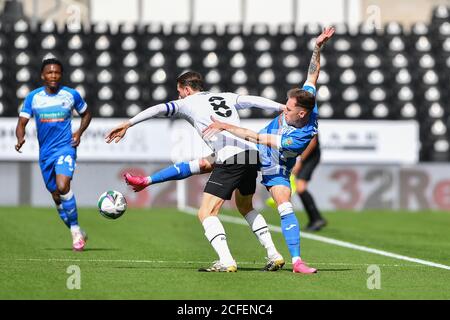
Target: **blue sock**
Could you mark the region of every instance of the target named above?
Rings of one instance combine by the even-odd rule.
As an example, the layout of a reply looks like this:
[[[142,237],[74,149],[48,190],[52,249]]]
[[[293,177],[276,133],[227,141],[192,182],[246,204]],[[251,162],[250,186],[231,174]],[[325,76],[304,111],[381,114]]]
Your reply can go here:
[[[61,203],[64,210],[67,216],[70,227],[77,226],[78,226],[78,216],[77,211],[76,200],[74,195],[72,191],[70,190],[67,194],[63,195],[60,195]]]
[[[292,257],[300,257],[300,232],[299,223],[294,212],[290,213],[281,217],[281,224],[282,232],[284,237],[290,253]]]
[[[70,228],[70,226],[68,218],[66,213],[62,206],[62,204],[58,204],[60,205],[57,205],[57,210],[61,219],[68,228]]]
[[[289,202],[285,202],[278,206],[278,210],[281,217],[281,227],[283,235],[289,251],[294,261],[300,257],[300,228],[299,223],[295,214],[293,210],[293,205]]]
[[[179,180],[184,179],[193,175],[189,162],[181,162],[165,168],[155,173],[149,177],[151,184],[159,183],[172,180]],[[197,171],[193,173],[198,173]]]

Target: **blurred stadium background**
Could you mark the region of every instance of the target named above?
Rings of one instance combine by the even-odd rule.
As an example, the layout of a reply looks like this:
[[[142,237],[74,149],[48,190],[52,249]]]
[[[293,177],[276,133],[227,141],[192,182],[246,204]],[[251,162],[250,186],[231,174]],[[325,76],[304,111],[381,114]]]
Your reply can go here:
[[[433,0],[224,0],[46,0],[0,1],[0,298],[195,299],[374,299],[449,298],[450,241],[448,232],[450,203],[450,2]],[[293,277],[288,263],[284,271],[268,274],[259,272],[264,254],[247,228],[235,224],[243,223],[230,201],[220,218],[225,222],[230,247],[238,262],[240,272],[230,275],[192,272],[210,262],[214,255],[196,218],[181,212],[198,206],[207,175],[153,186],[137,194],[128,189],[122,179],[123,172],[149,173],[176,161],[192,159],[209,153],[209,149],[184,120],[153,119],[132,129],[121,143],[109,146],[102,140],[108,129],[152,104],[177,98],[175,78],[187,68],[204,73],[210,91],[230,91],[260,95],[283,102],[287,90],[304,82],[315,36],[328,24],[336,25],[336,35],[323,49],[317,99],[320,113],[319,129],[323,157],[308,188],[330,224],[318,235],[302,232],[302,257],[321,271],[316,277]],[[76,88],[83,95],[95,116],[81,140],[72,188],[78,200],[80,223],[89,233],[90,240],[84,253],[71,252],[69,236],[56,214],[50,194],[46,191],[37,161],[38,147],[33,120],[28,124],[26,142],[20,155],[14,149],[18,110],[24,97],[40,84],[39,64],[48,53],[64,61],[65,84]],[[98,195],[113,188],[125,194],[130,208],[122,218],[110,222],[95,211]],[[256,110],[241,112],[244,126],[259,130],[275,115]],[[289,256],[279,229],[279,215],[267,208],[265,215],[280,253]],[[82,290],[68,290],[68,267],[75,264],[82,270]],[[368,265],[382,269],[382,290],[370,290]],[[259,185],[254,206],[263,210],[268,193]],[[299,213],[303,208],[297,197],[292,198]],[[299,215],[300,224],[305,225],[304,215]]]
[[[106,145],[102,138],[106,130],[150,105],[177,98],[174,80],[183,70],[192,69],[202,72],[211,91],[229,91],[259,95],[283,102],[286,91],[304,81],[315,37],[324,25],[333,24],[337,29],[336,35],[322,52],[322,68],[318,90],[322,155],[322,162],[314,176],[310,187],[322,209],[450,209],[449,131],[450,39],[449,1],[319,0],[313,2],[300,0],[237,0],[221,1],[199,0],[134,0],[125,2],[116,0],[50,1],[28,0],[24,1],[1,1],[0,30],[0,169],[2,180],[0,205],[52,206],[51,197],[45,190],[36,161],[38,148],[32,123],[29,128],[23,155],[14,152],[16,119],[22,99],[40,84],[39,68],[42,58],[49,53],[61,59],[65,67],[65,83],[81,92],[96,117],[83,137],[78,153],[78,166],[74,181],[79,206],[94,206],[98,195],[106,189],[115,188],[125,193],[132,207],[185,205],[196,206],[206,177],[193,178],[177,185],[179,192],[163,192],[175,188],[175,183],[155,186],[139,194],[129,193],[121,181],[121,173],[126,170],[149,173],[173,161],[193,158],[208,153],[207,147],[183,121],[155,120],[134,129],[123,143],[113,146]],[[255,110],[245,110],[241,115],[246,127],[261,128],[274,115]],[[260,188],[257,207],[262,207],[266,195]]]

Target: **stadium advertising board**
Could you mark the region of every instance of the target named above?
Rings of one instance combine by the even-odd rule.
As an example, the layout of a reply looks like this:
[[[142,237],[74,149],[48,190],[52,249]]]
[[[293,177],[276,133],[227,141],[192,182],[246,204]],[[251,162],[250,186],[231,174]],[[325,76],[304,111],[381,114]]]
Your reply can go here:
[[[321,209],[326,210],[402,209],[417,210],[433,209],[450,211],[450,164],[434,164],[405,166],[391,165],[387,166],[373,165],[337,165],[320,164],[312,177],[309,187]],[[95,206],[100,192],[111,188],[124,193],[130,207],[173,207],[184,204],[179,203],[176,181],[172,181],[152,186],[138,193],[133,192],[124,182],[123,175],[126,171],[138,175],[146,175],[161,169],[168,164],[128,163],[93,163],[86,162],[78,164],[73,186],[77,193],[77,200],[80,206]],[[0,204],[17,204],[19,194],[23,195],[27,186],[21,187],[19,181],[17,164],[0,163],[0,172],[7,175],[11,188],[4,190],[0,196]],[[31,205],[46,206],[52,205],[51,198],[46,191],[37,163],[32,163],[31,176],[25,180],[31,193],[30,199]],[[209,175],[194,176],[185,180],[185,205],[199,207],[203,190]],[[258,208],[263,208],[268,194],[264,187],[258,182],[262,179],[258,177],[257,191],[254,200],[254,205]],[[300,210],[304,210],[297,196],[292,197],[293,205]],[[234,209],[234,200],[224,205]]]
[[[78,151],[78,161],[89,161],[174,162],[196,158],[210,154],[212,152],[187,122],[182,120],[155,119],[130,129],[124,139],[118,144],[112,143],[108,145],[104,141],[105,133],[125,119],[104,119],[94,118],[90,126],[83,136]],[[319,124],[320,139],[323,152],[322,157],[322,163],[391,163],[410,164],[418,162],[419,147],[418,124],[414,121],[355,121],[321,120]],[[17,153],[13,147],[16,142],[15,133],[16,119],[4,118],[0,120],[0,160],[27,161],[38,159],[38,145],[34,122],[32,120],[27,127],[26,143],[22,149],[22,154]],[[255,130],[259,130],[268,124],[269,119],[243,119],[242,126]],[[74,121],[73,127],[78,128],[78,121]]]

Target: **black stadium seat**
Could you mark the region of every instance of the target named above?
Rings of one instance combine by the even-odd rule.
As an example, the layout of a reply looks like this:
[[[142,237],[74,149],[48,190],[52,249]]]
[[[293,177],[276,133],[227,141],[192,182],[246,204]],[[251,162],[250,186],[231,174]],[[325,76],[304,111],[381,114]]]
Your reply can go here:
[[[162,24],[135,25],[127,23],[119,24],[116,32],[109,24],[101,23],[90,25],[65,25],[60,28],[52,21],[40,21],[34,30],[27,21],[20,20],[6,28],[0,28],[0,116],[17,116],[17,109],[23,97],[40,84],[39,70],[41,59],[49,53],[61,59],[65,68],[64,80],[79,91],[87,100],[95,115],[101,117],[131,117],[147,106],[177,98],[175,79],[183,71],[193,69],[202,72],[211,91],[232,91],[244,94],[260,95],[279,101],[285,101],[287,90],[304,82],[315,38],[323,28],[318,24],[297,25],[283,24],[274,29],[263,23],[254,25],[228,24],[222,29],[211,23],[192,25],[180,22],[165,30]],[[442,5],[434,8],[430,23],[418,22],[407,32],[399,22],[388,22],[380,30],[369,24],[360,25],[355,35],[346,24],[337,24],[335,38],[323,49],[317,97],[320,117],[335,119],[417,119],[421,126],[421,161],[449,161],[450,94],[448,88],[450,81],[450,11],[448,6]],[[272,117],[268,113],[253,110],[240,112],[243,117]]]

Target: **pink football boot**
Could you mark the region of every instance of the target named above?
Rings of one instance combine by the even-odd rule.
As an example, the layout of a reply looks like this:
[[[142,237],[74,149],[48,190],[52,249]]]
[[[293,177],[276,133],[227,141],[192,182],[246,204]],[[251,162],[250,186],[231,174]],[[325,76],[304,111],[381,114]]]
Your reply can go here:
[[[124,176],[125,180],[128,185],[132,186],[132,189],[136,192],[138,192],[144,189],[151,184],[149,183],[148,178],[149,177],[143,176],[134,176],[129,173],[126,173]]]
[[[296,273],[310,274],[318,272],[317,271],[317,269],[308,267],[301,259],[300,259],[296,261],[293,266],[293,272]]]
[[[85,232],[80,229],[79,231],[76,231],[72,233],[73,241],[73,250],[76,251],[83,251],[87,241],[87,236]]]

